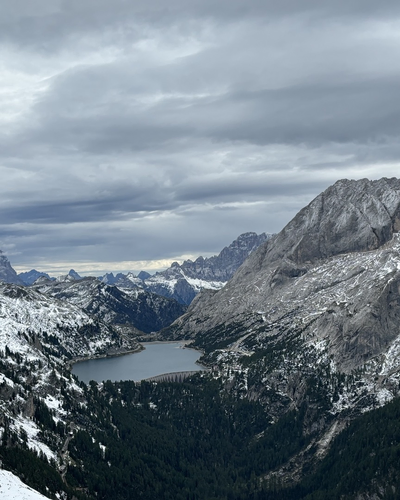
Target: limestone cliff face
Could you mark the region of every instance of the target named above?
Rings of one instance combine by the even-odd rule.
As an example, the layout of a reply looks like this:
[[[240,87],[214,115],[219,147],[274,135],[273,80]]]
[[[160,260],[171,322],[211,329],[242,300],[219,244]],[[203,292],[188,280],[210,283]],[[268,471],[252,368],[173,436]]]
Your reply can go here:
[[[283,332],[289,327],[285,318],[290,317],[290,323],[301,325],[305,336],[322,341],[342,369],[349,370],[384,352],[399,334],[400,314],[400,260],[398,232],[400,227],[400,179],[382,179],[374,182],[364,179],[359,181],[341,180],[321,194],[306,207],[278,234],[254,251],[224,288],[216,293],[200,295],[186,314],[175,322],[169,334],[194,338],[198,336],[211,339],[236,337],[240,332],[258,331],[261,327]]]
[[[239,393],[243,398],[258,399],[276,422],[289,410],[307,407],[307,423],[304,431],[312,437],[316,455],[300,454],[292,459],[292,464],[276,472],[279,477],[292,481],[309,459],[323,456],[333,438],[353,417],[384,404],[400,394],[400,185],[399,179],[382,179],[378,181],[339,181],[311,202],[279,233],[253,252],[222,290],[203,292],[195,298],[187,313],[162,332],[165,338],[186,338],[205,351],[203,361],[209,363],[230,391]]]
[[[358,181],[346,180],[340,180],[317,197],[306,207],[299,212],[296,216],[276,237],[266,249],[264,260],[268,264],[279,259],[287,258],[299,265],[330,257],[336,254],[377,249],[392,238],[392,234],[400,230],[400,179],[393,178],[374,181],[363,179]]]

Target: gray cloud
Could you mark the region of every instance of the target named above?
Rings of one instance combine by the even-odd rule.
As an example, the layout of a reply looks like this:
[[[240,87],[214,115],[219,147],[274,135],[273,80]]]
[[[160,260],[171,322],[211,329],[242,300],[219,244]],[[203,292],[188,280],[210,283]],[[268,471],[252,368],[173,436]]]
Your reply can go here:
[[[217,252],[243,231],[279,231],[301,207],[338,178],[394,176],[398,171],[400,121],[398,32],[400,21],[399,2],[345,1],[334,2],[258,0],[248,1],[172,1],[76,0],[4,0],[0,25],[0,49],[2,58],[0,158],[0,247],[6,249],[16,266],[62,269],[68,263],[84,270],[103,268],[114,271],[117,262],[160,261]]]

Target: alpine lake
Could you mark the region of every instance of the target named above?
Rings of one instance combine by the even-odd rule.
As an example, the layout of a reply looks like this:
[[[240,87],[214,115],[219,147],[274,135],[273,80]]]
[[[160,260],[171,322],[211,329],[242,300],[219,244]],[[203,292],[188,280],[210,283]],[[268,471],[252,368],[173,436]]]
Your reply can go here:
[[[101,382],[109,380],[113,382],[129,380],[137,382],[146,379],[166,374],[193,371],[200,371],[206,369],[197,363],[201,355],[199,351],[185,347],[183,343],[175,342],[150,342],[148,343],[142,343],[144,350],[138,352],[117,356],[93,359],[76,362],[72,368],[72,373],[76,375],[81,381],[88,383],[92,380],[97,382]]]

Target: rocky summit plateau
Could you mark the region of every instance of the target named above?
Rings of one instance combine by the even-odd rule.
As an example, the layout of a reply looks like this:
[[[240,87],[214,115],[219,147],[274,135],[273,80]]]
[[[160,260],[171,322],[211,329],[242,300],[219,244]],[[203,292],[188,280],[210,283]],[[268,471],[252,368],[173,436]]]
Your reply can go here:
[[[193,279],[230,279],[224,286],[200,290],[188,309],[163,297],[158,299],[139,286],[124,289],[92,278],[51,281],[43,276],[28,288],[11,282],[0,285],[0,394],[0,457],[4,467],[49,498],[123,500],[132,498],[242,500],[392,500],[400,497],[400,412],[400,179],[340,180],[302,209],[280,232],[259,242],[253,233],[247,233],[233,245],[243,262],[220,266],[220,256],[172,266],[167,274]],[[152,336],[158,340],[180,340],[204,353],[200,361],[210,369],[185,378],[182,383],[149,381],[91,384],[86,386],[71,375],[70,366],[75,359],[139,349],[137,327],[144,332],[154,329],[135,323],[143,313],[155,328],[163,328]],[[146,281],[152,278],[143,274],[135,280]],[[119,328],[128,322],[133,328]],[[11,268],[3,258],[3,268]]]

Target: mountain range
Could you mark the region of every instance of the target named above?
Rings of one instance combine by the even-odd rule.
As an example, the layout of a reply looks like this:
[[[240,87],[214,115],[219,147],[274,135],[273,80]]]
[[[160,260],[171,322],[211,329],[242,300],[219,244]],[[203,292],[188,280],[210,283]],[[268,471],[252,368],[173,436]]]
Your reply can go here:
[[[142,289],[164,297],[174,299],[182,305],[189,305],[195,296],[203,289],[210,289],[217,290],[223,287],[254,249],[269,239],[273,235],[264,233],[258,235],[252,232],[242,234],[218,254],[209,258],[199,257],[194,261],[187,260],[180,264],[175,262],[167,269],[152,275],[142,270],[137,276],[132,273],[125,274],[119,273],[115,275],[111,272],[97,278],[107,285],[114,285],[122,289]],[[3,255],[4,265],[0,264],[0,273],[3,266],[4,281],[28,285],[33,285],[38,278],[56,279],[43,272],[32,270],[17,275]],[[58,281],[73,280],[79,280],[83,278],[72,268],[67,275],[57,278]],[[5,267],[7,261],[7,273]]]
[[[241,235],[218,255],[210,258],[199,257],[195,262],[189,260],[180,265],[175,262],[170,268],[153,276],[143,271],[136,277],[131,272],[127,275],[119,274],[115,276],[110,273],[98,279],[89,277],[83,278],[72,268],[67,275],[52,279],[48,274],[35,270],[17,275],[6,256],[2,254],[0,264],[0,281],[29,286],[44,294],[77,305],[93,317],[117,328],[129,329],[137,335],[146,334],[157,331],[167,326],[184,313],[186,309],[185,304],[190,303],[193,297],[203,288],[219,289],[257,246],[268,239],[271,235],[251,233],[246,233]]]
[[[257,245],[257,235],[247,232],[217,257],[172,265],[161,277],[173,281],[199,279],[209,282],[231,278],[222,288],[203,287],[187,308],[163,297],[166,306],[141,286],[119,287],[91,278],[77,279],[72,276],[54,282],[42,276],[30,287],[8,282],[0,284],[0,380],[0,455],[4,465],[50,498],[164,499],[207,498],[241,500],[396,499],[400,485],[398,462],[400,450],[400,326],[400,179],[340,180],[304,207],[277,235],[267,236]],[[203,352],[201,361],[211,369],[180,384],[155,382],[83,385],[71,375],[70,365],[73,360],[140,349],[137,330],[148,332],[161,328],[154,336],[159,340],[182,340]],[[135,322],[140,315],[153,322],[155,312],[166,320],[147,327]],[[3,255],[2,263],[9,280],[16,279]],[[171,302],[184,309],[170,317]],[[145,283],[152,278],[144,275],[134,278]]]
[[[18,274],[18,278],[23,282],[21,283],[28,286],[31,285],[37,280],[42,277],[43,277],[47,279],[54,279],[56,278],[51,278],[47,273],[41,272],[34,269],[32,270],[27,272],[23,272]]]
[[[258,235],[252,232],[242,234],[218,254],[209,258],[199,257],[194,261],[188,260],[179,265],[176,261],[167,269],[153,275],[143,272],[136,276],[132,273],[114,275],[110,273],[100,278],[103,282],[116,285],[122,288],[130,288],[141,287],[151,292],[177,300],[180,304],[189,305],[197,294],[204,289],[220,290],[251,253],[260,245],[269,239],[273,235],[264,233]]]
[[[117,286],[106,284],[93,277],[78,278],[69,274],[61,280],[52,281],[42,277],[33,284],[32,288],[39,291],[43,294],[78,306],[93,317],[115,327],[132,328],[132,332],[138,334],[155,332],[169,325],[186,311],[186,307],[175,301],[139,288],[121,289]]]

